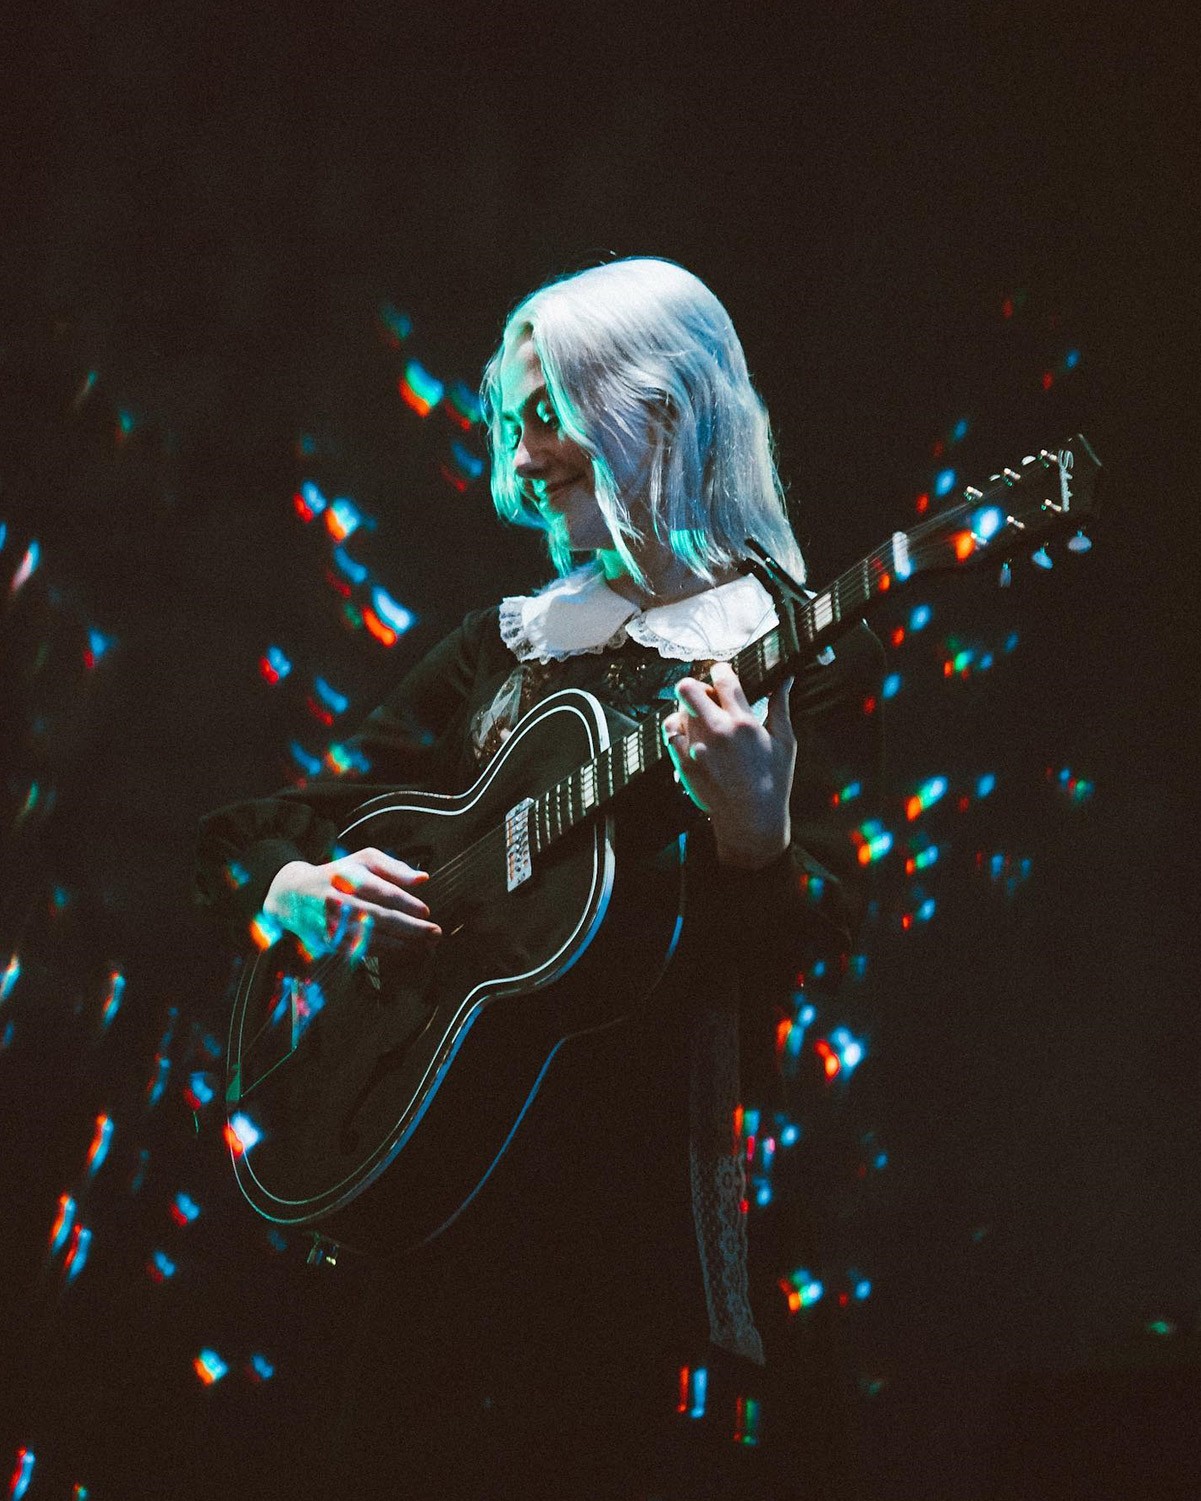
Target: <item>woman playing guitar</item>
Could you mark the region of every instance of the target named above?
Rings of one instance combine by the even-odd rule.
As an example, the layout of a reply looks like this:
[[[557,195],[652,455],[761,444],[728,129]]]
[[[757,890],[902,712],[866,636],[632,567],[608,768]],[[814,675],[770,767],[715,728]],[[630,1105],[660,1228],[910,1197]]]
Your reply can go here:
[[[629,851],[624,905],[605,891],[566,964],[607,942],[606,963],[575,988],[569,1044],[556,1052],[497,1164],[450,1225],[415,1251],[380,1258],[325,1493],[352,1496],[685,1496],[727,1482],[732,1495],[772,1494],[770,1471],[801,1430],[817,1494],[821,1456],[837,1443],[828,1412],[789,1413],[785,1396],[803,1377],[774,1370],[778,1292],[748,1247],[744,1157],[733,1130],[736,1107],[751,1098],[769,1108],[772,1025],[804,975],[838,976],[865,904],[850,831],[872,799],[879,763],[878,717],[863,708],[877,694],[882,652],[861,622],[756,706],[728,662],[778,623],[772,593],[743,566],[752,537],[799,580],[804,574],[773,461],[769,423],[727,312],[698,278],[666,260],[636,259],[606,264],[545,285],[515,308],[482,381],[496,507],[503,518],[542,529],[558,576],[542,591],[473,615],[405,677],[354,738],[360,777],[330,777],[212,814],[201,828],[201,896],[235,925],[265,911],[317,961],[354,951],[394,974],[435,972],[464,925],[424,857],[344,833],[355,809],[399,786],[459,795],[499,763],[523,719],[564,689],[590,695],[623,727],[656,719],[669,759],[618,807],[616,863]],[[762,1453],[730,1444],[736,1399],[768,1392]],[[471,1093],[491,1097],[514,1070],[500,1029]],[[676,1413],[680,1368],[711,1373],[696,1418]],[[673,895],[659,950],[647,938],[664,869]],[[865,789],[850,820],[834,794],[853,780]],[[650,999],[615,1007],[631,1024],[607,1026],[609,993]],[[480,924],[481,946],[516,923]],[[250,877],[234,890],[224,874],[235,864]]]

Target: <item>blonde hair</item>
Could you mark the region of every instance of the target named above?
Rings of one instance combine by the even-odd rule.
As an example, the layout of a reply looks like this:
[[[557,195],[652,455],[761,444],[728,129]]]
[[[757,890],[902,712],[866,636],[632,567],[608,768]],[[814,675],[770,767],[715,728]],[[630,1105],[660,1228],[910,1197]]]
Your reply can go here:
[[[596,498],[614,546],[636,581],[647,584],[629,548],[645,536],[630,503],[643,502],[652,532],[694,573],[709,582],[746,556],[745,539],[754,537],[799,580],[804,580],[804,562],[788,520],[766,409],[751,382],[741,344],[726,309],[700,279],[673,262],[653,257],[613,261],[551,281],[522,300],[509,316],[500,345],[485,367],[481,390],[492,458],[492,495],[500,517],[546,531],[552,560],[561,575],[575,566],[560,519],[541,514],[515,469],[500,411],[500,367],[505,354],[525,336],[532,340],[561,429],[591,458]],[[643,454],[635,466],[626,455]]]

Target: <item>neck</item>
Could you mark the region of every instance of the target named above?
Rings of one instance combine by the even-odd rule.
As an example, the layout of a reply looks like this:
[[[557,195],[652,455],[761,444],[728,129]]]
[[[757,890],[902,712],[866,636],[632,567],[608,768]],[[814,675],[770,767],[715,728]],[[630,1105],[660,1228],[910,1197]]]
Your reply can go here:
[[[653,556],[637,556],[646,584],[641,584],[630,574],[624,561],[615,550],[599,550],[596,555],[609,589],[644,609],[684,599],[730,581],[738,576],[734,569],[719,570],[712,582],[699,576],[667,549],[661,549]]]

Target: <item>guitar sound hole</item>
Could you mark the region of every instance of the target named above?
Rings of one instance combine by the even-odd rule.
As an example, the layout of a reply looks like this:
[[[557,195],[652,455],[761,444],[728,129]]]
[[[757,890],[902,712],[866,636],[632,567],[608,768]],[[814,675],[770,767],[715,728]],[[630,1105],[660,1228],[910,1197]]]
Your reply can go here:
[[[339,1138],[339,1146],[342,1153],[347,1154],[357,1151],[361,1140],[360,1131],[352,1127],[342,1131]]]

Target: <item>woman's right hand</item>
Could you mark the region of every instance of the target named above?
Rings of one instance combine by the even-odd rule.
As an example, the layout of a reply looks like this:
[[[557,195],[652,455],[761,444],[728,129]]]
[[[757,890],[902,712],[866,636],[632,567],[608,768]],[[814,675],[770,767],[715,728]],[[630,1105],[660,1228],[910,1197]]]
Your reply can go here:
[[[398,950],[418,955],[429,951],[442,936],[441,928],[430,920],[430,910],[415,891],[429,879],[429,874],[375,848],[366,848],[324,864],[293,861],[282,867],[274,878],[263,903],[263,910],[299,939],[314,957],[335,952],[350,952],[360,949],[366,936],[367,946]]]

